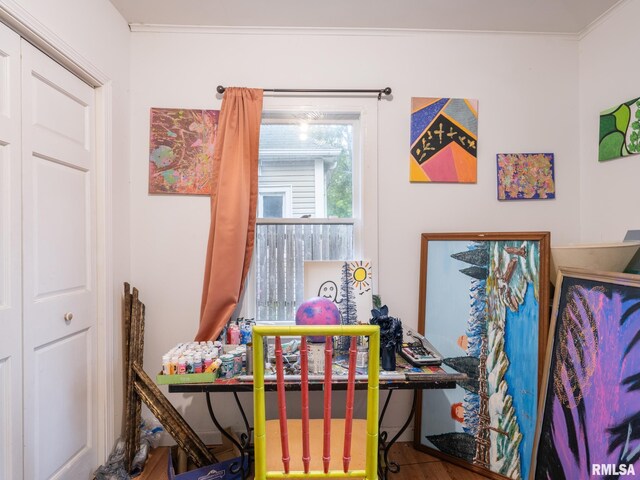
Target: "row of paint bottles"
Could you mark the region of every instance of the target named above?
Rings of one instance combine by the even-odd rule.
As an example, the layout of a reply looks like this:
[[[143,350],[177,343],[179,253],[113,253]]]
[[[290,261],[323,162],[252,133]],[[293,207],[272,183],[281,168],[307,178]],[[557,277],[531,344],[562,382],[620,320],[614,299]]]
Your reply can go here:
[[[235,320],[235,322],[230,322],[227,328],[226,335],[226,343],[231,345],[246,344],[251,343],[252,333],[252,327],[255,323],[254,319],[247,319],[240,317]]]
[[[212,342],[193,342],[186,344],[179,344],[168,352],[162,357],[162,370],[164,375],[203,373],[209,373],[214,371],[219,367],[221,363],[218,358],[221,346],[220,344],[217,345]]]
[[[207,354],[203,357],[197,352],[196,354],[192,355],[168,357],[166,354],[163,358],[163,374],[166,375],[183,374],[204,373],[211,373],[217,370],[220,366],[222,362],[219,358],[213,358],[211,354]]]

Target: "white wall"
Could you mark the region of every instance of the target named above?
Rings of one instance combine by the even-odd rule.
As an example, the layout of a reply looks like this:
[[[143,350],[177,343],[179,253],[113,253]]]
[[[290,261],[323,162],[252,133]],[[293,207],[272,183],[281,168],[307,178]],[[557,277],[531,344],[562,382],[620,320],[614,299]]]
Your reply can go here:
[[[0,3],[5,8],[21,17],[30,18],[30,23],[36,23],[56,37],[56,47],[77,52],[87,64],[92,65],[111,81],[112,111],[111,115],[112,143],[107,147],[111,152],[111,163],[106,167],[111,171],[112,179],[107,196],[112,199],[113,218],[109,220],[111,227],[107,234],[112,250],[109,266],[113,272],[114,297],[108,299],[112,312],[112,317],[105,320],[113,325],[115,337],[113,341],[115,350],[113,358],[109,359],[108,374],[114,377],[113,384],[115,388],[113,395],[115,403],[113,424],[108,428],[116,438],[120,434],[122,418],[122,359],[121,336],[121,299],[122,283],[130,278],[129,213],[129,133],[130,33],[127,23],[108,0],[55,0],[22,0],[18,2],[7,0]],[[111,450],[114,438],[109,438],[104,448],[107,452]]]
[[[140,288],[147,310],[145,368],[153,376],[160,368],[161,354],[179,341],[192,340],[197,328],[206,241],[209,222],[209,201],[206,197],[148,196],[149,107],[220,108],[215,92],[216,85],[282,88],[393,88],[393,99],[379,102],[379,185],[366,186],[379,190],[379,292],[394,314],[413,327],[417,325],[420,236],[421,232],[551,230],[554,244],[579,240],[579,171],[577,111],[578,107],[578,42],[574,37],[535,35],[447,33],[350,32],[297,32],[245,30],[234,32],[200,33],[136,32],[132,36],[131,95],[132,105],[131,194],[132,282]],[[412,96],[465,97],[479,99],[478,183],[473,185],[433,184],[409,184],[409,105]],[[496,154],[500,152],[555,152],[557,199],[549,201],[497,202],[496,197]],[[213,430],[201,395],[168,394],[198,432]],[[408,395],[399,394],[401,401],[389,415],[385,426],[399,428],[408,407]],[[231,397],[226,398],[222,417],[226,424],[242,424],[228,405]],[[248,395],[244,403],[252,410]]]
[[[607,16],[606,20],[590,31],[580,42],[579,58],[580,100],[580,156],[581,190],[580,203],[581,225],[581,240],[587,242],[604,242],[621,241],[628,229],[640,229],[640,211],[637,194],[640,175],[640,156],[635,155],[598,163],[599,112],[640,96],[638,81],[640,70],[634,51],[640,42],[640,32],[636,24],[640,14],[640,0],[627,0]]]

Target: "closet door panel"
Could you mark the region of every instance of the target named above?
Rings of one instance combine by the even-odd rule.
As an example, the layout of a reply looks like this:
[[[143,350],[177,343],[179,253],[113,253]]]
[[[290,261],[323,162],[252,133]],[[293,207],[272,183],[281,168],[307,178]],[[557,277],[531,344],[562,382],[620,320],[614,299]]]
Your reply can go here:
[[[31,215],[31,230],[37,233],[32,240],[31,248],[30,271],[33,275],[32,289],[34,308],[41,313],[29,319],[34,344],[39,345],[90,327],[94,320],[91,312],[92,302],[78,300],[90,297],[92,292],[91,277],[93,270],[91,266],[91,213],[88,209],[91,202],[90,173],[85,170],[34,155],[31,161],[32,184]],[[41,305],[55,306],[62,315],[57,319],[52,316]],[[74,316],[70,321],[62,321],[67,312]]]
[[[94,90],[23,40],[22,46],[23,124],[22,130],[23,188],[23,249],[24,367],[26,380],[24,390],[25,414],[25,478],[88,479],[97,465],[96,442],[97,436],[96,379],[97,364],[96,333],[97,318],[95,284],[95,193],[93,138]]]
[[[92,144],[92,97],[76,96],[77,91],[89,87],[83,82],[53,62],[52,65],[39,65],[37,69],[32,69],[25,79],[28,83],[30,94],[29,126],[33,133],[31,138],[33,151],[46,158],[63,160],[68,164],[87,169],[91,166],[92,157],[90,151]]]
[[[91,350],[91,333],[89,329],[85,329],[54,342],[43,344],[35,349],[33,361],[36,371],[45,373],[35,377],[33,391],[35,396],[32,400],[35,407],[35,415],[43,418],[35,418],[35,425],[47,425],[47,428],[38,429],[38,436],[32,445],[37,453],[37,467],[40,474],[34,478],[49,478],[53,472],[62,472],[57,478],[91,478],[82,476],[75,477],[64,471],[64,467],[76,471],[76,463],[89,454],[93,447],[92,440],[91,411],[84,406],[93,399],[87,386],[91,384],[90,376],[96,373],[89,370]],[[57,372],[52,371],[59,368],[64,370]],[[79,404],[84,408],[78,409]],[[69,398],[71,393],[73,400]]]
[[[0,480],[22,479],[22,348],[21,247],[21,162],[20,131],[21,121],[20,98],[20,37],[0,23]]]

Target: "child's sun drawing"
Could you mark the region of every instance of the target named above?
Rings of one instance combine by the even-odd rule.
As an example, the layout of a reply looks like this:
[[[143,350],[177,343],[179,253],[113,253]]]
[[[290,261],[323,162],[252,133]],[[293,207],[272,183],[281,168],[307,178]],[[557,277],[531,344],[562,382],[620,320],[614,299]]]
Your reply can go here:
[[[354,261],[349,264],[349,270],[351,274],[351,280],[353,287],[361,291],[368,291],[371,286],[371,266],[370,262]]]

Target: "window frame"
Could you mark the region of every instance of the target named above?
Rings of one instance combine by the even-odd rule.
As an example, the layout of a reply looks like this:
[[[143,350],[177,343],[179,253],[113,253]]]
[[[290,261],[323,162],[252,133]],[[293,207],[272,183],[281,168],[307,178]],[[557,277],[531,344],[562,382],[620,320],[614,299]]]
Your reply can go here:
[[[377,132],[379,101],[375,98],[362,97],[354,98],[330,98],[326,97],[312,98],[306,97],[274,98],[264,97],[263,111],[279,115],[312,112],[323,112],[341,114],[355,113],[359,115],[358,120],[341,122],[353,124],[352,195],[352,218],[256,218],[256,224],[353,224],[353,240],[354,260],[367,259],[372,260],[372,286],[374,293],[378,291],[377,275],[378,257],[378,149]],[[256,279],[253,259],[248,273],[243,294],[232,317],[241,316],[247,318],[256,318]],[[296,319],[285,319],[263,323],[294,324]],[[331,122],[341,123],[340,119]]]

